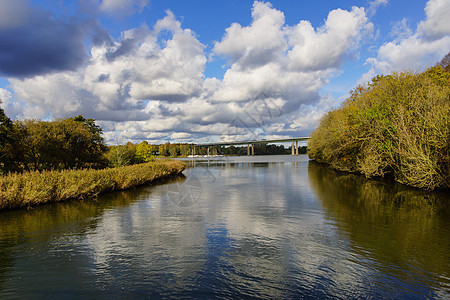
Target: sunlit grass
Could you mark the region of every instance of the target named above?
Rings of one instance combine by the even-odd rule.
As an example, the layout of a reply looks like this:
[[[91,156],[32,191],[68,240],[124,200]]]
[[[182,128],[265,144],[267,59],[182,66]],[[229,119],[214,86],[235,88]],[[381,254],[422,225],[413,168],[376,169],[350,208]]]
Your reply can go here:
[[[0,210],[24,207],[29,207],[45,203],[56,202],[72,199],[79,199],[93,197],[101,193],[117,190],[121,190],[151,182],[183,171],[185,167],[185,163],[178,161],[157,161],[148,163],[121,167],[98,170],[87,169],[81,170],[73,170],[33,172],[17,173],[0,176]]]

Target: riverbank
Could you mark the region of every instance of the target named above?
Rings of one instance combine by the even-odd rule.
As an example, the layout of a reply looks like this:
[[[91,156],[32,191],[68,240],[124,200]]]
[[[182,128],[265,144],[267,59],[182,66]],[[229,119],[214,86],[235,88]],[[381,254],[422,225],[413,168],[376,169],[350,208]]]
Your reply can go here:
[[[339,109],[332,110],[322,118],[320,125],[311,135],[308,145],[309,158],[328,165],[337,170],[363,174],[367,177],[392,177],[399,183],[426,190],[450,189],[450,84],[450,72],[436,65],[420,74],[408,73],[395,73],[391,75],[375,77],[369,84],[357,87]]]
[[[183,162],[177,161],[157,161],[142,164],[97,170],[88,169],[76,170],[51,171],[18,173],[6,175],[0,177],[0,211],[24,207],[30,207],[46,203],[57,202],[73,199],[83,199],[96,196],[102,193],[131,188],[140,185],[149,183],[173,175],[181,173],[187,167]]]

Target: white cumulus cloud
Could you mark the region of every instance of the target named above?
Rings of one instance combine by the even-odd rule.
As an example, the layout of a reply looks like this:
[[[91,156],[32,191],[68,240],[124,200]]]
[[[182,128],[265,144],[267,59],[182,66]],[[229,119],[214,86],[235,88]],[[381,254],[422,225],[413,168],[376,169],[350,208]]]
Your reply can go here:
[[[448,17],[450,14],[450,1],[444,0],[431,0],[427,2],[425,9],[426,19],[419,24],[418,29],[418,34],[424,38],[428,40],[435,40],[440,39],[450,34],[450,18]]]
[[[343,56],[347,54],[349,50],[356,47],[363,34],[372,31],[372,24],[368,22],[364,8],[353,7],[351,11],[337,9],[330,12],[323,26],[315,30],[308,21],[303,21],[289,31],[289,41],[292,48],[289,52],[289,67],[295,70],[320,70],[337,67],[342,62]]]
[[[36,117],[40,118],[45,117],[50,113],[53,118],[65,117],[78,113],[93,115],[97,118],[107,120],[126,120],[141,119],[148,116],[144,110],[146,100],[182,101],[191,97],[201,91],[204,66],[206,62],[202,44],[197,40],[189,29],[181,29],[181,25],[169,11],[167,17],[163,19],[164,26],[160,26],[153,31],[144,26],[124,32],[119,40],[110,44],[106,43],[92,46],[90,60],[85,67],[75,72],[56,73],[24,79],[10,79],[11,85],[17,99],[26,103],[22,115],[17,117],[27,118]],[[171,38],[166,41],[161,41],[158,36],[163,29],[171,33]]]
[[[84,66],[76,70],[40,75],[24,79],[9,78],[16,103],[21,109],[10,110],[18,118],[62,118],[80,114],[96,119],[104,129],[106,139],[113,143],[119,133],[124,140],[162,142],[169,140],[188,141],[204,141],[222,139],[243,139],[263,137],[306,135],[313,129],[321,115],[335,104],[329,96],[320,94],[321,89],[336,72],[346,58],[356,50],[361,40],[372,28],[363,8],[354,7],[349,11],[338,9],[329,13],[322,26],[314,28],[309,21],[300,21],[293,26],[288,26],[285,21],[284,13],[274,8],[270,3],[255,1],[252,10],[252,22],[247,25],[233,23],[225,31],[222,39],[214,44],[212,58],[219,56],[226,58],[229,64],[223,78],[205,78],[204,72],[208,54],[194,32],[183,26],[170,11],[151,28],[145,25],[125,31],[116,41],[110,38],[91,46],[89,59]],[[119,7],[122,1],[103,1],[104,6]]]
[[[406,19],[404,19],[394,27],[393,35],[396,36],[394,40],[384,44],[378,49],[377,56],[367,59],[366,63],[371,65],[371,69],[360,78],[360,83],[364,83],[368,81],[377,74],[386,74],[395,71],[417,71],[436,63],[446,54],[450,51],[450,19],[446,16],[450,15],[450,1],[442,0],[429,0],[425,8],[426,18],[418,24],[416,30],[412,30],[406,26]]]

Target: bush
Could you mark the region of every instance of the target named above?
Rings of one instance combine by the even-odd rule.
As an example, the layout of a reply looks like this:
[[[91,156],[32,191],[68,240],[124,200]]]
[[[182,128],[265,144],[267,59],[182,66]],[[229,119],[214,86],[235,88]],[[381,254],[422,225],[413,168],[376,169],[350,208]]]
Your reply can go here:
[[[450,73],[440,66],[430,68],[421,74],[401,73],[376,77],[366,86],[358,86],[339,109],[330,112],[323,117],[319,126],[311,135],[308,147],[309,156],[313,159],[325,163],[338,170],[362,173],[367,177],[391,175],[400,183],[428,190],[450,187],[450,121]]]

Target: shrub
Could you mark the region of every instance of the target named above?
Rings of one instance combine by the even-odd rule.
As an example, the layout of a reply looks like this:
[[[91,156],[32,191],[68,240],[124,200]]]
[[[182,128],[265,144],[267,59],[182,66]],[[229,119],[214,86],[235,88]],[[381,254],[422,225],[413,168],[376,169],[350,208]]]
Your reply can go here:
[[[313,159],[325,163],[338,170],[362,173],[367,177],[391,175],[400,183],[428,190],[450,187],[450,121],[450,73],[440,66],[430,68],[421,74],[397,73],[386,76],[377,76],[366,86],[360,86],[351,92],[351,96],[345,101],[339,109],[330,112],[323,117],[319,126],[311,135],[308,147],[309,156]]]

